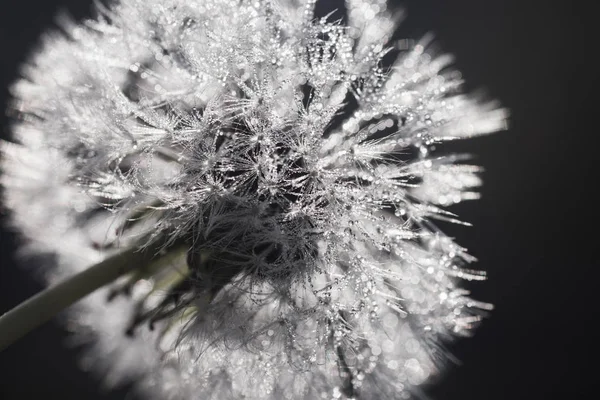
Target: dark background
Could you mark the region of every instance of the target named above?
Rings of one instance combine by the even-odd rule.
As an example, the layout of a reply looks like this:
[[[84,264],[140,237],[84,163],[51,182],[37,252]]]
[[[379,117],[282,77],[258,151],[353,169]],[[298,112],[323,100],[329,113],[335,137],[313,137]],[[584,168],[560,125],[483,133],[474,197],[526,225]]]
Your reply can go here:
[[[480,260],[477,266],[489,271],[489,281],[472,286],[476,298],[494,303],[497,308],[470,339],[461,340],[449,347],[464,365],[450,367],[441,380],[427,389],[432,398],[441,400],[570,399],[582,398],[598,366],[591,347],[591,338],[597,332],[592,325],[598,314],[593,269],[598,266],[594,252],[598,245],[594,219],[599,198],[593,195],[599,179],[593,164],[597,158],[596,129],[587,127],[595,118],[591,94],[597,75],[585,70],[591,63],[591,54],[599,46],[591,41],[592,33],[583,20],[587,12],[571,2],[459,0],[407,0],[408,18],[402,26],[402,37],[417,38],[429,31],[435,32],[440,49],[457,55],[456,67],[462,71],[470,89],[483,89],[511,110],[509,131],[458,143],[457,148],[477,155],[476,162],[486,167],[481,200],[454,206],[453,210],[476,227],[443,226]],[[60,346],[65,333],[56,323],[49,323],[0,354],[0,399],[33,399],[45,394],[60,399],[123,399],[127,390],[101,392],[97,380],[76,368],[76,352]],[[6,109],[7,85],[17,77],[17,65],[24,60],[39,34],[49,26],[59,5],[64,5],[75,16],[87,15],[89,0],[1,0],[0,15],[0,109]],[[0,314],[42,289],[41,284],[16,267],[13,256],[17,237],[1,230]],[[7,119],[2,115],[2,137],[8,136]]]

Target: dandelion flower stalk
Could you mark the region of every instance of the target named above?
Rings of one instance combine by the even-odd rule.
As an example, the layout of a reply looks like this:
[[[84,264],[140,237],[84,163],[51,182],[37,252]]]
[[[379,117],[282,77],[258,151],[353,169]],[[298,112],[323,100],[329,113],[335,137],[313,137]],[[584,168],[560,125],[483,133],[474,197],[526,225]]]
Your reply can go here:
[[[171,258],[182,253],[182,248],[174,249],[162,256],[157,256],[149,251],[134,251],[135,249],[124,250],[103,260],[97,264],[39,293],[8,312],[0,316],[0,352],[21,337],[50,319],[58,313],[92,292],[139,268],[154,268],[169,262]]]
[[[442,344],[457,335],[468,335],[491,305],[471,299],[459,280],[483,280],[484,273],[468,267],[476,259],[434,225],[436,220],[466,224],[445,207],[477,197],[480,169],[461,154],[444,154],[443,143],[505,129],[506,109],[461,92],[462,76],[451,68],[451,57],[431,51],[429,36],[409,46],[393,37],[403,13],[390,9],[384,0],[346,0],[341,19],[315,17],[316,0],[121,0],[108,7],[98,4],[98,17],[78,24],[63,17],[61,32],[48,35],[13,87],[13,140],[1,142],[4,200],[12,212],[12,224],[30,240],[25,252],[54,254],[56,264],[40,266],[51,285],[68,276],[85,277],[100,269],[105,279],[75,291],[65,305],[109,281],[115,281],[86,296],[69,311],[76,339],[91,346],[81,362],[99,372],[109,386],[132,380],[146,399],[407,399],[419,392],[419,386],[440,372],[446,359]],[[127,276],[111,261],[120,257],[144,257]]]

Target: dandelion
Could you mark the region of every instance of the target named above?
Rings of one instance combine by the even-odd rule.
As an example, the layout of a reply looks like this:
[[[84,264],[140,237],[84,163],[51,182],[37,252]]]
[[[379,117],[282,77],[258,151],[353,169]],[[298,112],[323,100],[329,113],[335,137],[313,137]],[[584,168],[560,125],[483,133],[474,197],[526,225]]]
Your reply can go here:
[[[405,49],[392,37],[402,14],[389,10],[384,0],[346,0],[344,18],[314,17],[315,0],[160,0],[123,0],[109,7],[97,4],[98,18],[79,24],[63,18],[62,31],[48,34],[13,89],[14,141],[1,143],[4,195],[15,227],[30,239],[28,251],[56,254],[56,266],[43,271],[51,284],[74,275],[80,280],[67,285],[52,301],[38,301],[36,308],[59,303],[62,307],[91,292],[68,314],[77,339],[92,346],[82,362],[102,373],[110,385],[134,378],[145,399],[406,399],[439,370],[444,359],[442,343],[455,335],[466,335],[490,306],[469,298],[457,279],[484,279],[484,273],[466,268],[475,259],[435,227],[434,220],[461,222],[442,207],[477,197],[479,167],[463,164],[465,156],[436,154],[436,144],[504,129],[506,110],[460,93],[461,75],[449,68],[451,58],[428,51],[428,38]]]

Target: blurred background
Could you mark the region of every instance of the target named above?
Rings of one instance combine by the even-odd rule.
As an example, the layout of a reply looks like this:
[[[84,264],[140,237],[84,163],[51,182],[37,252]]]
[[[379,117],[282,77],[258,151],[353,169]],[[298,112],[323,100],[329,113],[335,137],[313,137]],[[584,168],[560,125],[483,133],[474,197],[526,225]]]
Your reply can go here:
[[[599,181],[595,166],[598,156],[593,140],[598,131],[588,128],[586,119],[595,117],[591,95],[598,73],[588,73],[593,49],[591,29],[584,24],[585,11],[572,2],[452,0],[407,0],[393,3],[405,7],[408,13],[399,36],[416,39],[429,32],[435,33],[437,47],[456,56],[456,66],[467,80],[467,90],[481,90],[511,110],[510,129],[504,132],[454,144],[453,149],[474,154],[476,162],[485,168],[481,200],[452,207],[463,220],[473,223],[473,228],[445,225],[441,227],[479,259],[477,267],[488,271],[489,281],[470,285],[475,298],[495,304],[496,308],[471,339],[462,339],[448,346],[461,365],[449,365],[446,374],[425,389],[428,397],[441,400],[569,399],[582,398],[597,367],[591,345],[594,318],[598,315],[593,270],[599,266],[594,252],[599,238],[595,224],[598,198],[592,194]],[[48,323],[0,354],[0,399],[34,399],[43,395],[63,399],[136,399],[123,388],[111,392],[103,391],[97,380],[77,367],[77,351],[60,345],[67,333],[57,323]],[[56,11],[64,9],[77,18],[89,16],[91,0],[3,0],[0,6],[0,109],[5,110],[8,96],[7,86],[18,76],[18,67],[32,49],[40,33],[51,26]],[[39,291],[44,286],[15,265],[14,253],[18,238],[2,227],[0,262],[0,314]],[[9,136],[9,123],[3,112],[0,121],[2,138]]]

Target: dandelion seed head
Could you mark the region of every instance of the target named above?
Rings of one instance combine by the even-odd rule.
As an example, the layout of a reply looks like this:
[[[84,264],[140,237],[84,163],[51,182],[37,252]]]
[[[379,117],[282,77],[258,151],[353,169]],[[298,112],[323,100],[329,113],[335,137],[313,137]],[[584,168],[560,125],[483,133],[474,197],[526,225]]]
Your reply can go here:
[[[141,392],[156,398],[209,399],[342,399],[409,398],[414,389],[439,371],[444,355],[441,344],[455,335],[468,334],[488,305],[470,299],[457,278],[480,280],[485,275],[465,267],[475,259],[435,227],[433,220],[461,221],[443,207],[477,197],[480,168],[463,163],[465,156],[437,154],[434,147],[448,141],[503,130],[507,111],[460,92],[462,77],[450,68],[450,57],[429,52],[429,37],[405,49],[392,39],[401,16],[383,1],[346,0],[346,21],[314,17],[315,0],[240,1],[122,0],[108,8],[98,5],[99,17],[80,24],[64,19],[61,33],[48,34],[14,86],[14,143],[2,142],[5,202],[13,211],[13,223],[32,240],[32,246],[56,253],[58,260],[50,279],[72,274],[124,246],[145,246],[163,239],[165,251],[175,242],[185,242],[187,254],[172,261],[169,269],[126,284],[127,296],[111,296],[110,288],[93,294],[73,313],[80,339],[94,346],[83,361],[102,372],[111,385],[135,377]]]

